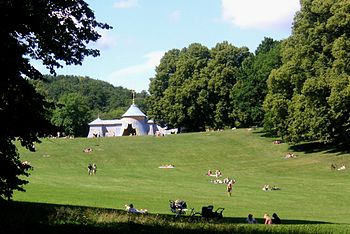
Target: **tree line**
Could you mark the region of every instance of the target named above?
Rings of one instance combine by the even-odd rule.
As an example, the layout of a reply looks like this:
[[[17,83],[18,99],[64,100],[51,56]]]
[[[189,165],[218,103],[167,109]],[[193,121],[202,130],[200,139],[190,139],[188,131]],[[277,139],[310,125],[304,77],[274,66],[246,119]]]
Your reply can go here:
[[[68,135],[79,136],[87,136],[88,130],[88,123],[97,118],[106,119],[116,119],[122,116],[132,103],[133,94],[133,90],[121,87],[116,87],[104,81],[94,79],[87,77],[67,75],[60,75],[54,76],[50,75],[46,75],[40,80],[30,81],[35,87],[37,91],[45,97],[47,101],[52,103],[54,107],[51,111],[50,122],[56,127],[55,130],[63,132]],[[148,93],[145,90],[140,93],[135,93],[135,103],[141,108],[147,111],[147,107],[145,103],[145,99]]]
[[[291,142],[312,141],[320,141],[326,143],[337,143],[346,145],[350,139],[350,75],[350,1],[338,0],[327,0],[321,1],[301,0],[301,9],[295,16],[292,35],[282,43],[282,59],[283,63],[279,68],[272,71],[268,80],[268,92],[264,103],[265,117],[265,129],[271,132],[276,133]]]
[[[281,64],[280,47],[281,42],[269,38],[265,38],[254,53],[249,52],[247,47],[239,48],[225,41],[210,49],[198,43],[194,43],[183,49],[174,49],[167,52],[160,61],[160,65],[156,69],[156,75],[151,80],[149,89],[150,95],[148,99],[148,114],[157,121],[166,123],[174,127],[184,128],[188,131],[200,131],[208,128],[217,129],[228,127],[245,127],[255,125],[262,125],[264,114],[262,106],[267,92],[267,86],[266,81],[272,69],[278,68]]]
[[[156,76],[150,80],[149,94],[145,91],[136,94],[136,104],[150,117],[160,124],[165,124],[171,127],[184,128],[188,131],[199,131],[209,128],[217,129],[236,126],[243,127],[255,125],[262,125],[264,115],[262,106],[267,90],[266,81],[271,70],[281,65],[280,50],[280,42],[266,37],[253,54],[246,47],[238,48],[225,41],[217,44],[214,48],[210,49],[198,43],[192,44],[182,50],[174,49],[167,52],[156,69]],[[45,97],[47,101],[53,103],[50,119],[51,123],[56,126],[55,131],[62,131],[69,135],[80,136],[86,136],[89,122],[98,117],[102,119],[111,119],[120,118],[130,105],[133,91],[122,87],[115,87],[107,82],[79,76],[45,75],[43,79],[31,81],[37,91]]]
[[[350,41],[350,2],[342,0],[301,0],[301,10],[295,15],[291,36],[282,41],[275,41],[270,38],[265,38],[254,53],[250,53],[246,47],[238,48],[226,42],[219,43],[211,49],[197,43],[192,44],[185,48],[169,50],[163,57],[150,84],[148,101],[149,105],[149,115],[158,121],[167,123],[172,126],[184,128],[191,132],[211,128],[215,129],[238,126],[263,126],[265,131],[278,136],[289,142],[317,141],[325,143],[335,143],[345,145],[350,141]]]

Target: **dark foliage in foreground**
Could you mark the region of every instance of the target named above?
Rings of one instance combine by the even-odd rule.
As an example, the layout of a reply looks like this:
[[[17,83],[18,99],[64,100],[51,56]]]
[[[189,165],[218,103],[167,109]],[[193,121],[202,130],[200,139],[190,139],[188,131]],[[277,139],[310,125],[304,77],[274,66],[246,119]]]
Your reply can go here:
[[[249,225],[244,223],[245,217],[231,218],[225,218],[219,222],[209,222],[204,220],[198,219],[194,222],[188,222],[188,217],[184,217],[179,219],[174,219],[173,215],[148,214],[144,215],[129,214],[124,211],[112,209],[75,206],[35,203],[8,202],[0,204],[0,228],[3,233],[105,233],[316,233],[346,233],[350,225],[327,224],[322,222],[302,220],[283,220],[284,225],[266,225],[260,224],[254,225]],[[257,220],[261,223],[263,220]]]
[[[39,142],[39,136],[50,129],[50,123],[48,117],[50,106],[45,100],[43,96],[37,93],[34,88],[27,80],[31,79],[36,80],[43,78],[39,71],[32,66],[29,58],[41,61],[53,74],[56,68],[62,67],[61,61],[68,65],[80,65],[86,56],[99,56],[99,51],[85,47],[91,41],[95,41],[100,37],[96,28],[109,29],[108,25],[97,22],[93,12],[83,0],[68,1],[20,0],[13,1],[0,0],[0,22],[4,22],[0,28],[0,69],[2,73],[0,77],[0,115],[2,119],[2,125],[0,133],[0,199],[11,199],[14,190],[24,191],[23,185],[27,183],[21,176],[29,176],[22,166],[13,140],[19,140],[24,147],[34,151],[34,142]]]

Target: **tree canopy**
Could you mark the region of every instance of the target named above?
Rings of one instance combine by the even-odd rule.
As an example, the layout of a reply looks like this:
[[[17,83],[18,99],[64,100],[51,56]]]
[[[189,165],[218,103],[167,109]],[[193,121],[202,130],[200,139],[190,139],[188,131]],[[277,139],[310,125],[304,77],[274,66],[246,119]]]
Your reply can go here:
[[[265,38],[258,47],[254,54],[251,54],[243,63],[240,69],[240,74],[231,92],[232,98],[233,113],[232,114],[235,118],[237,124],[241,127],[258,126],[262,126],[264,117],[263,103],[267,92],[267,84],[266,82],[272,70],[277,68],[281,65],[280,46],[281,42],[273,40],[272,38]]]
[[[268,80],[268,93],[264,104],[265,112],[265,128],[272,132],[278,133],[287,140],[292,142],[311,141],[318,140],[324,142],[335,142],[342,143],[349,142],[350,124],[349,114],[350,106],[350,71],[349,67],[350,57],[350,33],[349,29],[350,21],[350,2],[341,0],[301,0],[301,11],[296,15],[292,34],[282,45],[282,66],[272,72]]]
[[[53,112],[52,123],[56,126],[60,127],[64,132],[64,133],[68,135],[79,136],[87,135],[88,131],[88,127],[87,124],[90,119],[90,114],[88,104],[88,99],[76,93],[70,93],[65,95],[61,96],[58,102],[58,106]]]
[[[57,104],[53,111],[51,119],[53,124],[58,127],[57,131],[62,131],[69,135],[80,136],[87,136],[88,123],[99,117],[103,119],[116,119],[122,116],[132,103],[133,91],[122,87],[115,87],[107,82],[86,77],[79,76],[59,75],[55,76],[45,75],[43,80],[33,80],[31,82],[35,87],[38,92],[45,96],[46,100]],[[145,100],[148,95],[148,93],[144,91],[140,93],[135,93],[135,102],[143,111],[147,111]],[[73,96],[80,98],[74,98],[77,102],[74,103],[84,106],[72,108],[70,100],[72,100],[66,96],[74,97]],[[70,109],[70,111],[66,112],[66,108]],[[78,117],[79,121],[73,119]],[[75,126],[71,125],[74,123],[78,125]],[[68,124],[67,120],[70,119],[69,124]]]
[[[244,60],[249,54],[248,48],[238,48],[226,42],[222,42],[217,44],[214,48],[210,49],[198,43],[194,43],[181,50],[175,49],[168,51],[161,60],[160,64],[157,68],[155,77],[151,79],[150,87],[149,108],[148,114],[159,121],[165,122],[174,127],[185,128],[189,131],[194,131],[203,130],[207,127],[216,128],[221,128],[227,126],[232,126],[234,122],[231,117],[230,92],[239,74],[239,68]]]
[[[0,0],[0,22],[3,22],[0,32],[0,48],[1,52],[0,63],[2,74],[0,78],[1,85],[0,90],[1,97],[0,106],[0,113],[4,122],[0,136],[0,199],[11,199],[14,190],[24,191],[23,186],[27,182],[19,176],[28,176],[28,172],[22,166],[20,159],[13,141],[18,139],[24,147],[34,151],[33,142],[39,142],[39,135],[45,133],[51,126],[48,116],[50,106],[41,94],[37,93],[34,88],[27,80],[32,79],[42,79],[43,75],[31,65],[30,59],[41,60],[46,67],[54,74],[56,68],[66,65],[80,65],[86,56],[99,56],[99,50],[87,48],[87,44],[91,41],[96,41],[100,36],[96,28],[107,29],[111,28],[106,24],[97,22],[93,12],[83,0],[55,0],[51,1],[39,0],[19,0],[15,1]]]

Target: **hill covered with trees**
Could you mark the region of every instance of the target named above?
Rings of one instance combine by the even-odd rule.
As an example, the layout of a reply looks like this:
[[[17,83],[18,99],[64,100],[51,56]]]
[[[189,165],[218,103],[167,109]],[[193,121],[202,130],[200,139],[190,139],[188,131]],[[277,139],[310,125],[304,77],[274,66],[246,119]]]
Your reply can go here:
[[[111,119],[120,118],[122,115],[132,103],[133,91],[122,87],[116,87],[106,82],[87,77],[77,76],[66,76],[60,75],[56,76],[46,75],[43,80],[38,80],[32,81],[38,92],[44,95],[48,101],[55,103],[56,105],[52,113],[51,122],[67,134],[78,136],[87,136],[88,123],[99,116],[101,119]],[[147,107],[145,103],[146,92],[135,93],[135,102],[142,110],[147,111]]]

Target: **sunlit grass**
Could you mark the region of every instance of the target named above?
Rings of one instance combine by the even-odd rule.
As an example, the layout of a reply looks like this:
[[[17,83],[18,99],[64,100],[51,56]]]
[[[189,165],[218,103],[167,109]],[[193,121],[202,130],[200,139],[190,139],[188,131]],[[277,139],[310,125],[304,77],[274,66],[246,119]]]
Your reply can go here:
[[[350,199],[348,195],[350,191],[349,181],[350,177],[348,170],[342,171],[331,171],[329,166],[333,162],[349,164],[349,155],[338,152],[319,151],[314,153],[296,152],[297,159],[283,159],[287,152],[292,151],[287,144],[272,145],[273,138],[262,137],[260,132],[243,129],[233,131],[211,132],[171,135],[164,137],[140,137],[57,139],[43,139],[42,143],[37,145],[34,153],[20,149],[22,159],[30,161],[34,168],[29,179],[30,183],[26,186],[27,192],[15,194],[14,200],[23,201],[88,206],[104,208],[123,209],[125,204],[132,203],[138,208],[147,208],[152,214],[170,214],[168,199],[184,199],[192,207],[199,211],[202,206],[213,204],[214,208],[225,207],[224,216],[244,220],[248,213],[252,213],[259,219],[267,212],[271,214],[275,212],[286,222],[310,221],[315,222],[349,223],[348,214]],[[220,169],[225,177],[235,178],[237,182],[234,186],[232,198],[227,195],[224,185],[212,184],[205,174],[208,169]],[[97,176],[87,176],[87,166],[89,162],[97,164]],[[281,190],[264,192],[261,188],[264,184],[277,185]],[[158,166],[171,163],[175,165],[175,169],[159,169]],[[83,148],[93,148],[92,153],[84,153]]]

